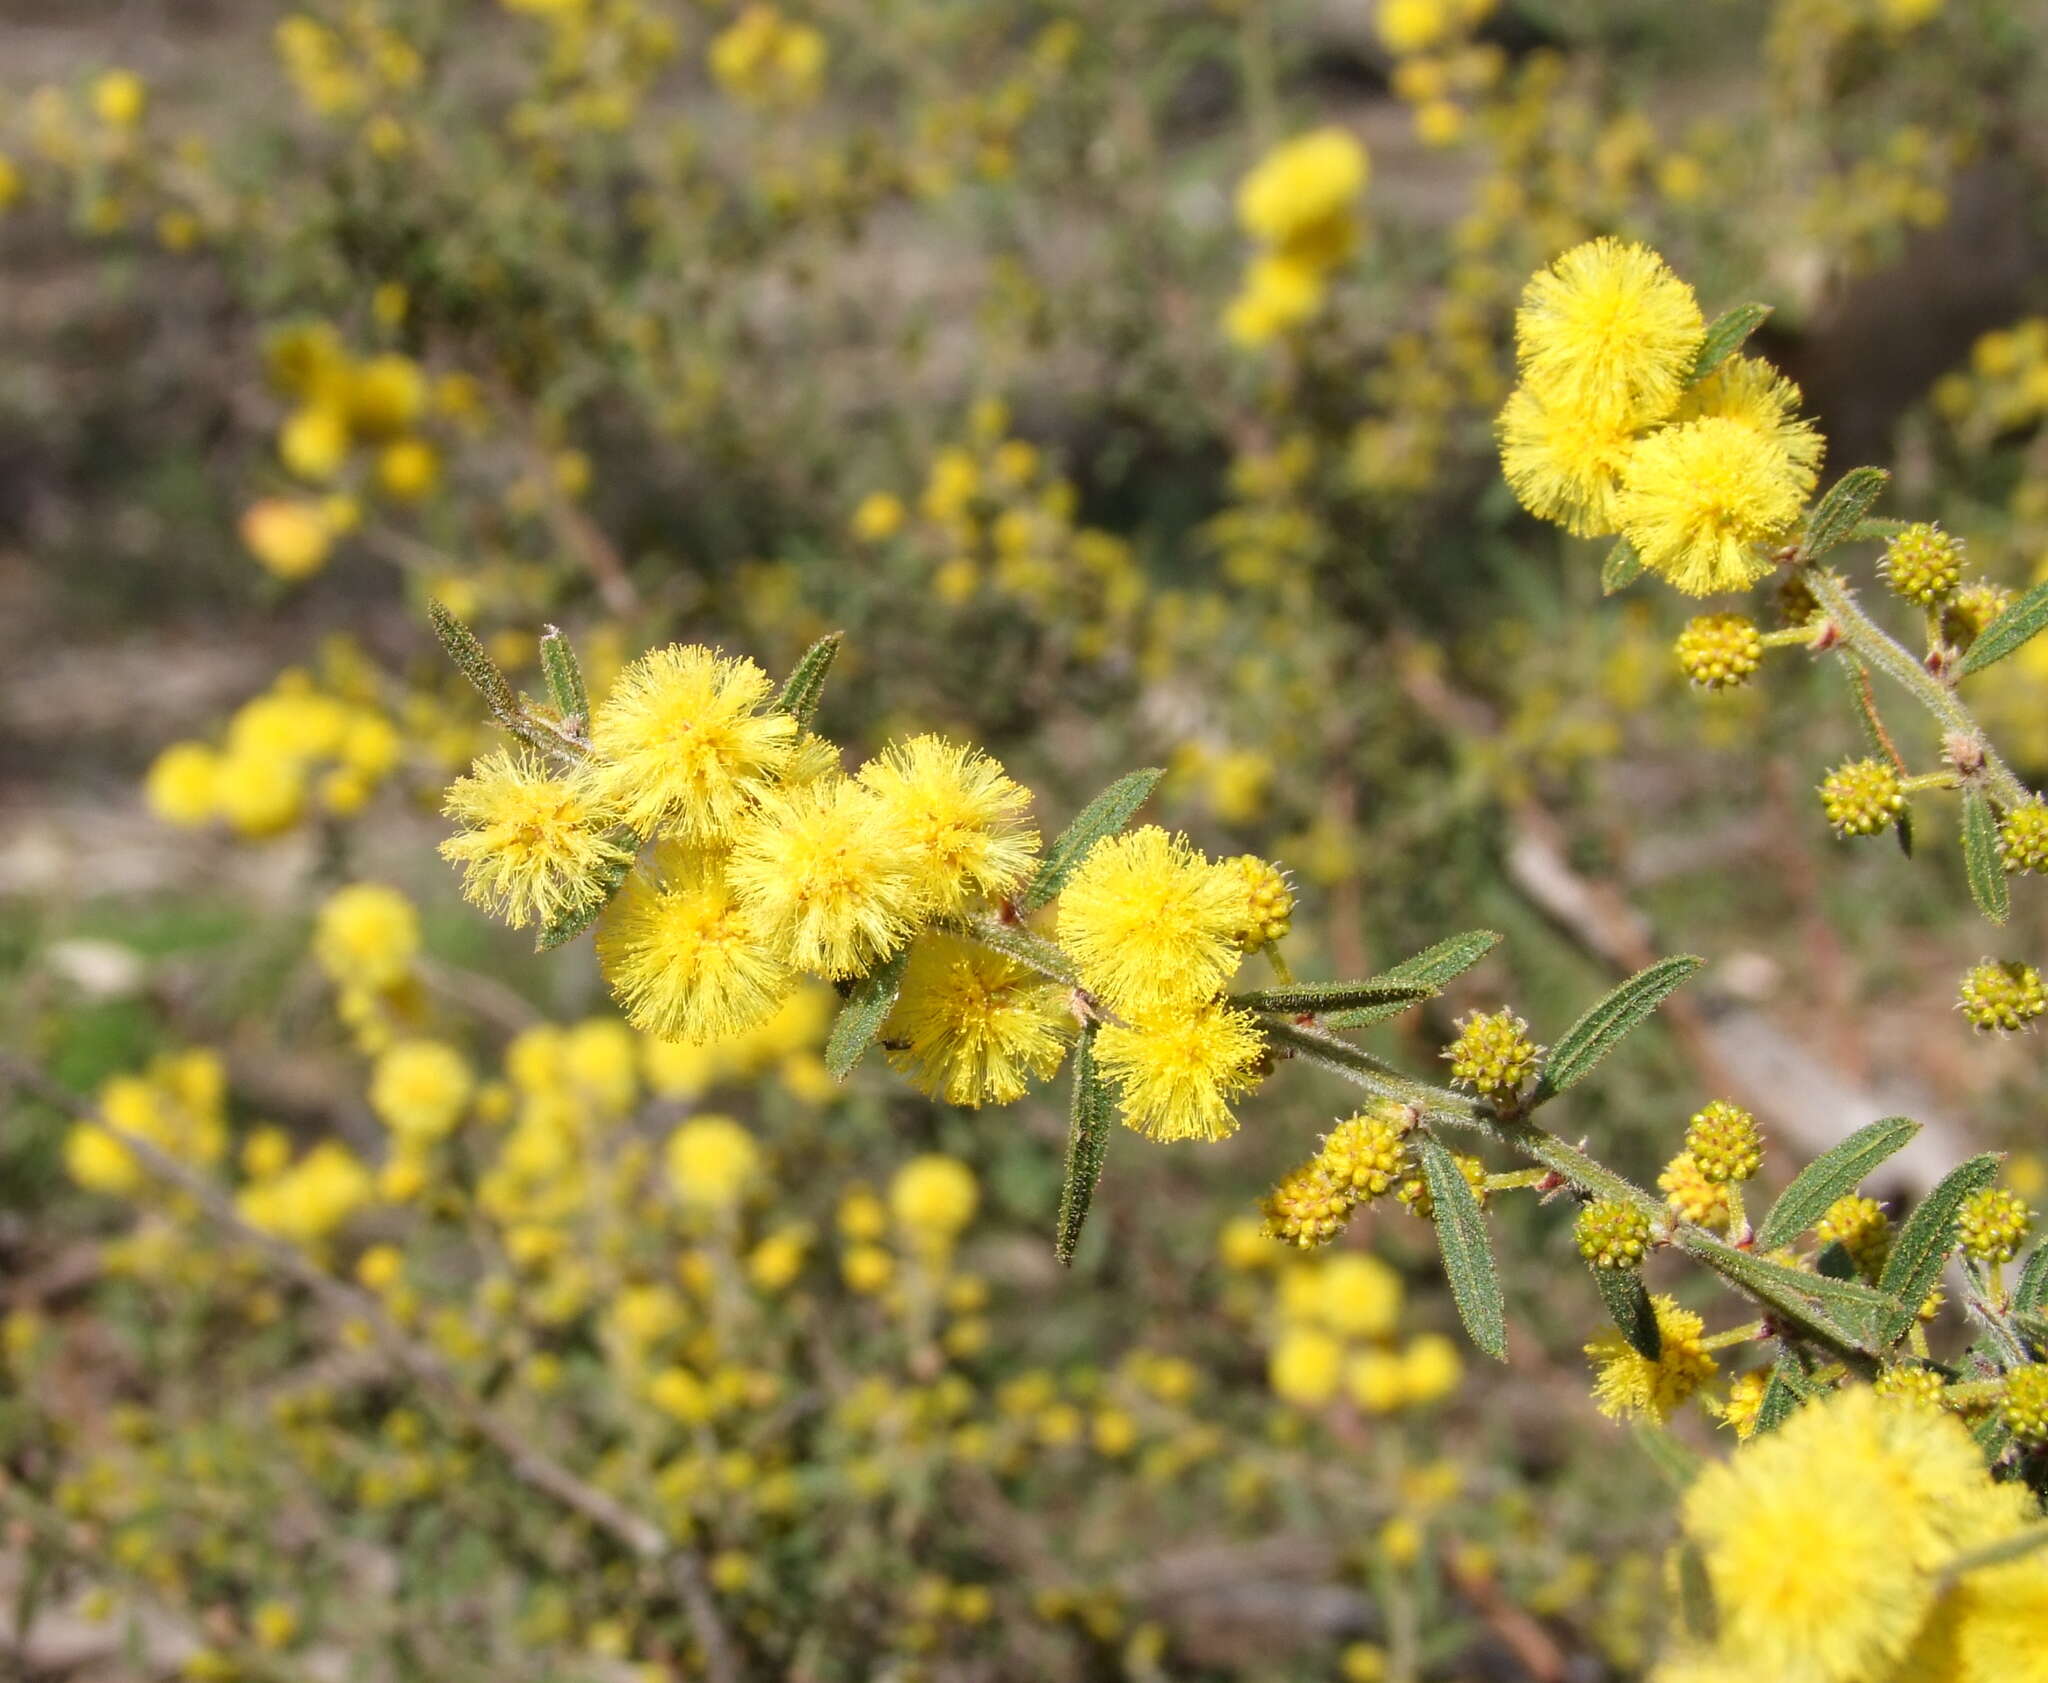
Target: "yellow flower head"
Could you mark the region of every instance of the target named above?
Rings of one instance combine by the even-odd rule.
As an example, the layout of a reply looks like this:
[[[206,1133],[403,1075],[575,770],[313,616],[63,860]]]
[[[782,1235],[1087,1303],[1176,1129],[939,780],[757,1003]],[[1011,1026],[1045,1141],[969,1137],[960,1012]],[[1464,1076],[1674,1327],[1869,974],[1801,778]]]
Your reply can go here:
[[[1229,1100],[1256,1085],[1265,1046],[1253,1014],[1210,1001],[1189,1007],[1161,1008],[1135,1016],[1130,1027],[1107,1024],[1099,1032],[1097,1048],[1103,1071],[1118,1090],[1125,1124],[1157,1141],[1220,1140],[1236,1130]]]
[[[1636,427],[1628,413],[1588,408],[1567,402],[1549,402],[1524,385],[1512,392],[1498,420],[1503,470],[1508,483],[1526,510],[1580,537],[1608,536],[1619,529],[1619,494],[1623,474],[1636,440]]]
[[[1647,567],[1687,594],[1700,595],[1746,588],[1770,570],[1771,561],[1757,546],[1784,537],[1795,524],[1815,483],[1815,469],[1798,458],[1782,440],[1733,418],[1712,416],[1667,427],[1642,440],[1628,459],[1619,506],[1620,527]]]
[[[1035,861],[1039,835],[1026,821],[1031,796],[985,754],[934,735],[922,735],[893,746],[861,769],[858,780],[874,794],[884,823],[917,852],[917,890],[931,916],[959,915],[979,898],[1003,898],[1020,887]]]
[[[1312,1327],[1294,1327],[1283,1333],[1269,1357],[1269,1382],[1275,1394],[1291,1404],[1306,1408],[1319,1408],[1334,1399],[1344,1372],[1344,1348],[1340,1341],[1328,1333]]]
[[[1992,1483],[1966,1428],[1956,1418],[1930,1409],[1900,1408],[1858,1385],[1806,1405],[1775,1431],[1755,1438],[1693,1482],[1683,1502],[1686,1537],[1700,1549],[1716,1612],[1718,1654],[1743,1657],[1752,1675],[1779,1683],[1857,1683],[1892,1676],[1934,1606],[1938,1569],[1956,1554],[2009,1535],[2021,1527],[2019,1504]]]
[[[928,931],[917,939],[906,968],[899,997],[880,1034],[891,1063],[923,1091],[948,1104],[974,1108],[986,1103],[1008,1104],[1023,1096],[1032,1081],[1048,1079],[1058,1067],[1074,1025],[1061,990],[1033,971],[974,942],[941,931]]]
[[[624,821],[645,837],[665,829],[684,841],[725,841],[788,762],[797,734],[796,721],[785,713],[762,711],[771,691],[769,677],[750,661],[724,658],[706,647],[670,645],[645,654],[625,668],[592,718],[593,774],[598,791],[617,806]]]
[[[1331,224],[1345,219],[1353,201],[1365,186],[1369,164],[1364,148],[1345,130],[1332,126],[1313,131],[1276,147],[1242,180],[1237,197],[1238,217],[1246,233],[1271,246],[1284,247],[1320,241]]]
[[[1642,246],[1603,237],[1568,250],[1531,279],[1524,291],[1516,322],[1517,351],[1525,383],[1546,403],[1641,425],[1654,423],[1671,413],[1704,336],[1704,322],[1692,289],[1672,273],[1657,254]]]
[[[1761,359],[1736,355],[1719,366],[1714,373],[1687,392],[1673,419],[1681,421],[1713,417],[1737,421],[1778,445],[1795,467],[1807,475],[1809,491],[1825,453],[1825,442],[1811,422],[1796,415],[1802,397],[1799,387]]]
[[[395,987],[406,979],[420,945],[419,919],[410,901],[399,891],[383,884],[359,883],[340,888],[323,903],[316,921],[313,946],[316,959],[334,983],[380,989]]]
[[[946,1247],[968,1226],[979,1204],[979,1190],[973,1171],[957,1158],[930,1152],[907,1161],[892,1178],[888,1192],[888,1207],[898,1223],[920,1242]]]
[[[1674,1299],[1661,1295],[1651,1299],[1660,1336],[1660,1355],[1654,1360],[1641,1355],[1615,1330],[1607,1331],[1584,1347],[1596,1364],[1595,1399],[1602,1413],[1616,1419],[1647,1418],[1663,1423],[1677,1406],[1688,1400],[1716,1371],[1716,1364],[1703,1345],[1704,1324],[1701,1317],[1679,1306]]]
[[[735,1207],[760,1176],[763,1168],[762,1154],[752,1135],[737,1121],[721,1115],[700,1115],[684,1121],[670,1138],[666,1150],[666,1167],[672,1191],[687,1208],[703,1211],[729,1210]]]
[[[460,1120],[475,1088],[469,1063],[452,1047],[437,1041],[417,1039],[397,1042],[380,1056],[373,1070],[368,1096],[372,1110],[400,1139],[414,1143],[435,1140],[448,1134]]]
[[[601,969],[634,1027],[663,1039],[702,1045],[725,1040],[765,1021],[788,993],[793,979],[786,964],[762,942],[740,907],[719,857],[667,842],[635,870],[598,922],[595,943]]]
[[[443,812],[464,827],[441,845],[441,856],[463,867],[465,898],[499,915],[516,928],[553,921],[601,896],[606,872],[629,861],[631,856],[607,837],[613,816],[583,775],[553,776],[532,753],[500,751],[481,759],[447,791]]]
[[[827,777],[764,800],[758,815],[738,836],[727,873],[766,943],[797,968],[833,979],[860,975],[904,942],[920,910],[921,859],[916,848],[886,820],[877,797],[859,782],[842,777]]]
[[[213,748],[194,740],[171,743],[152,764],[145,779],[145,798],[152,813],[165,822],[182,827],[197,827],[208,823],[218,812],[217,789],[220,760]]]
[[[1119,1013],[1188,1004],[1212,993],[1233,973],[1242,955],[1237,939],[1244,920],[1244,890],[1239,876],[1208,861],[1185,842],[1154,825],[1109,838],[1095,844],[1059,898],[1058,937],[1074,960],[1085,985]]]

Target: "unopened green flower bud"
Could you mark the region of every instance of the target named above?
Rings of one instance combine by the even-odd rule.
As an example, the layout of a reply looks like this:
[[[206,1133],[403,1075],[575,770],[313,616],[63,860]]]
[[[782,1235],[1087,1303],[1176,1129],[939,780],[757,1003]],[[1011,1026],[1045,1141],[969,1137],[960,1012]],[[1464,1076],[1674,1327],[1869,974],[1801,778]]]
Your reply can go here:
[[[2007,1375],[2000,1411],[2003,1420],[2016,1439],[2030,1445],[2048,1441],[2048,1364],[2034,1363],[2013,1370]]]
[[[1890,540],[1880,568],[1892,590],[1903,599],[1924,606],[1934,605],[1949,595],[1959,583],[1963,548],[1961,542],[1930,523],[1915,523]]]
[[[2048,873],[2048,805],[2036,799],[2007,811],[2002,817],[1999,833],[1999,849],[2007,872]]]
[[[1830,772],[1819,789],[1828,821],[1842,837],[1876,834],[1890,827],[1906,808],[1906,799],[1894,768],[1882,760],[1868,758],[1847,762]]]
[[[2041,976],[2034,967],[2022,963],[1987,961],[1972,968],[1964,975],[1959,988],[1959,1005],[1967,1020],[1982,1032],[2015,1032],[2048,1011],[2048,990],[2044,990]]]
[[[1597,1200],[1583,1206],[1575,1220],[1574,1239],[1582,1257],[1598,1269],[1639,1269],[1649,1246],[1652,1228],[1649,1219],[1633,1206],[1614,1200]]]
[[[1684,1145],[1697,1164],[1701,1177],[1713,1183],[1740,1182],[1752,1178],[1762,1165],[1762,1136],[1753,1116],[1738,1106],[1717,1099],[1692,1117]]]
[[[1984,1188],[1964,1199],[1958,1219],[1958,1239],[1965,1254],[1979,1262],[1989,1264],[2009,1262],[2015,1256],[2029,1229],[2032,1213],[2017,1194],[2006,1188]]]
[[[1492,1014],[1474,1013],[1460,1023],[1458,1036],[1442,1055],[1450,1062],[1454,1082],[1475,1088],[1481,1094],[1514,1093],[1535,1070],[1543,1049],[1528,1038],[1526,1022],[1506,1008]]]
[[[1689,621],[1676,640],[1674,651],[1684,673],[1693,684],[1715,691],[1741,686],[1757,671],[1764,651],[1759,630],[1750,619],[1735,613],[1718,613],[1698,616]]]
[[[1815,1232],[1823,1244],[1838,1243],[1845,1249],[1861,1274],[1873,1279],[1879,1275],[1889,1254],[1892,1237],[1889,1219],[1882,1205],[1869,1197],[1851,1194],[1836,1199],[1816,1225]]]

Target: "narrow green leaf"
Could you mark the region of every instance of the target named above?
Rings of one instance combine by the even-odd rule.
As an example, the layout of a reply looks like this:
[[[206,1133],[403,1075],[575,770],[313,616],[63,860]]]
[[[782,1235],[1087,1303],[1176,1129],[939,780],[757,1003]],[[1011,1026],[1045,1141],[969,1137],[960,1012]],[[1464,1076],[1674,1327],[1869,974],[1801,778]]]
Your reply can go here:
[[[1661,1335],[1650,1298],[1639,1272],[1635,1269],[1597,1268],[1591,1270],[1609,1314],[1631,1348],[1651,1361],[1657,1360],[1661,1352]]]
[[[1338,1038],[1285,1021],[1267,1020],[1258,1026],[1270,1047],[1333,1072],[1379,1097],[1425,1106],[1441,1105],[1462,1120],[1470,1120],[1471,1101],[1458,1094],[1415,1081],[1373,1054]]]
[[[590,713],[587,691],[578,660],[568,639],[557,626],[545,626],[539,648],[544,677],[552,704],[570,728],[580,733],[587,727]]]
[[[425,605],[429,622],[452,662],[481,695],[493,716],[502,723],[515,717],[518,711],[517,698],[504,674],[489,657],[472,631],[437,600],[430,598]]]
[[[1506,1331],[1503,1301],[1491,1244],[1482,1213],[1469,1184],[1450,1153],[1432,1137],[1420,1139],[1420,1153],[1446,1273],[1460,1317],[1477,1348],[1498,1360],[1506,1360]]]
[[[825,681],[843,642],[843,633],[834,632],[818,640],[800,657],[777,697],[774,709],[791,715],[802,729],[808,729],[814,721]]]
[[[1644,563],[1632,544],[1625,538],[1619,538],[1609,551],[1603,563],[1601,578],[1602,595],[1612,595],[1622,590],[1640,576],[1644,569]]]
[[[1987,1463],[1997,1463],[2010,1447],[2013,1440],[2011,1430],[1999,1412],[1995,1411],[1986,1415],[1971,1426],[1971,1434]]]
[[[910,950],[907,944],[858,981],[842,1004],[829,1035],[823,1059],[830,1074],[842,1081],[850,1074],[879,1033],[897,998]]]
[[[1080,986],[1067,956],[1061,948],[1020,924],[1012,924],[990,917],[973,920],[968,927],[973,939],[1064,985]]]
[[[1955,1244],[1961,1208],[1970,1195],[1990,1184],[1997,1175],[2001,1159],[1995,1154],[1979,1154],[1956,1166],[1924,1197],[1896,1235],[1878,1284],[1901,1304],[1903,1317],[1892,1337],[1903,1336],[1913,1317],[1938,1279]]]
[[[1756,1427],[1758,1435],[1773,1431],[1791,1417],[1808,1395],[1810,1390],[1796,1361],[1789,1355],[1782,1355],[1774,1366],[1759,1405]]]
[[[1666,1428],[1650,1421],[1638,1420],[1633,1426],[1632,1437],[1676,1494],[1682,1494],[1697,1477],[1703,1464],[1701,1457],[1685,1445]]]
[[[1986,797],[1978,789],[1968,788],[1963,793],[1961,832],[1970,892],[1980,911],[1995,924],[2003,924],[2010,913],[2008,878],[1998,849],[1998,822]]]
[[[1718,1639],[1719,1629],[1717,1611],[1703,1553],[1697,1544],[1686,1542],[1680,1545],[1677,1555],[1677,1574],[1680,1611],[1686,1634],[1692,1642],[1702,1647],[1712,1646]],[[1668,1432],[1657,1435],[1668,1437]]]
[[[1835,482],[1815,509],[1808,525],[1802,546],[1805,558],[1811,562],[1845,541],[1864,518],[1891,476],[1886,470],[1867,466],[1851,469]]]
[[[2048,580],[2027,591],[1994,619],[1975,640],[1962,658],[1959,670],[1964,675],[1976,673],[2012,654],[2048,625]]]
[[[1086,854],[1102,839],[1119,831],[1143,803],[1165,772],[1160,768],[1146,768],[1125,775],[1096,797],[1054,842],[1018,903],[1024,911],[1033,911],[1054,899]]]
[[[1758,1228],[1757,1245],[1764,1252],[1781,1248],[1812,1227],[1838,1198],[1853,1191],[1878,1167],[1918,1135],[1920,1124],[1904,1117],[1890,1117],[1869,1124],[1838,1143],[1803,1169],[1785,1189]]]
[[[1569,1028],[1550,1052],[1532,1102],[1537,1103],[1571,1088],[1601,1062],[1617,1044],[1653,1013],[1657,1006],[1703,965],[1703,960],[1686,954],[1666,958],[1636,974],[1601,998]]]
[[[1752,302],[1733,307],[1719,316],[1709,325],[1686,382],[1690,386],[1703,381],[1740,348],[1772,312],[1769,305]]]
[[[1397,1011],[1421,1002],[1438,992],[1431,984],[1396,978],[1380,977],[1353,982],[1301,984],[1271,987],[1231,996],[1230,1003],[1240,1008],[1289,1015],[1308,1013],[1318,1014],[1358,1007],[1390,1006]]]
[[[2042,1244],[2030,1254],[2022,1266],[2012,1299],[2014,1311],[2024,1313],[2038,1313],[2048,1309],[2048,1244]]]
[[[631,873],[633,862],[630,858],[607,866],[599,876],[595,896],[543,926],[536,940],[536,952],[547,952],[566,944],[580,935],[598,919]]]
[[[1448,938],[1386,970],[1377,980],[1383,982],[1403,981],[1425,983],[1436,989],[1473,966],[1502,939],[1498,932],[1481,929]],[[1410,1008],[1409,1002],[1391,1000],[1325,1013],[1324,1024],[1333,1028],[1351,1028],[1367,1026],[1396,1015]]]
[[[1867,518],[1858,522],[1848,533],[1845,542],[1877,541],[1888,540],[1901,534],[1909,529],[1911,523],[1902,520],[1883,518]]]
[[[1677,1234],[1678,1244],[1795,1325],[1837,1350],[1873,1353],[1900,1307],[1896,1299],[1859,1282],[1836,1280],[1790,1268],[1726,1244],[1698,1230],[1682,1227]]]
[[[1095,1060],[1095,1039],[1100,1024],[1090,1020],[1082,1029],[1073,1054],[1073,1087],[1068,1145],[1056,1233],[1056,1256],[1061,1264],[1070,1266],[1102,1171],[1114,1115],[1113,1101]]]
[[[2016,1308],[2009,1312],[2009,1317],[2014,1328],[2037,1356],[2048,1352],[2048,1315],[2036,1310],[2023,1310]]]

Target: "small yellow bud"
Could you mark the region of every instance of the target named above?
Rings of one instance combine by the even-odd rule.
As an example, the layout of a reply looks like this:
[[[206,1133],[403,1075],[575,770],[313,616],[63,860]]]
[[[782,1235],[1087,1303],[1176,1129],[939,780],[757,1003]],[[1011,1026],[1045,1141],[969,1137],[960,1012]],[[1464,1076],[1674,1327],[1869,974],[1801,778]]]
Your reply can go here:
[[[1983,631],[2012,601],[2012,591],[1986,581],[1974,581],[1959,588],[1944,607],[1942,615],[1942,634],[1945,640],[1961,649],[1967,649]]]
[[[1289,934],[1295,897],[1283,870],[1257,855],[1245,854],[1223,861],[1219,869],[1231,873],[1242,882],[1245,901],[1243,923],[1237,935],[1238,944],[1248,953],[1278,942]]]
[[[1347,1118],[1329,1132],[1315,1163],[1333,1183],[1361,1199],[1377,1198],[1387,1192],[1410,1172],[1405,1137],[1413,1125],[1412,1115],[1405,1106],[1391,1104]]]
[[[1327,1174],[1318,1158],[1286,1174],[1263,1201],[1266,1235],[1306,1250],[1324,1244],[1341,1232],[1355,1207],[1352,1193]]]
[[[2041,974],[2032,966],[2016,962],[2002,963],[1988,960],[1967,971],[1959,987],[1959,1006],[1970,1023],[1981,1031],[2015,1032],[2048,1010],[2048,991],[2044,991]]]
[[[1909,526],[1890,541],[1880,567],[1892,591],[1902,599],[1923,606],[1933,606],[1951,594],[1959,582],[1963,549],[1961,542],[1930,523],[1917,523]]]
[[[1500,1092],[1513,1095],[1535,1071],[1543,1049],[1532,1042],[1526,1034],[1527,1023],[1505,1008],[1493,1014],[1474,1013],[1459,1024],[1459,1036],[1442,1054],[1451,1065],[1454,1081],[1485,1094]]]
[[[1894,769],[1881,760],[1867,758],[1844,763],[1828,774],[1819,791],[1829,824],[1843,837],[1878,834],[1891,826],[1906,809],[1906,799]]]
[[[2048,1441],[2048,1364],[2035,1363],[2015,1369],[2007,1375],[2000,1416],[2016,1438],[2029,1445]]]
[[[1686,1137],[1686,1150],[1693,1158],[1703,1179],[1713,1183],[1742,1182],[1755,1176],[1762,1164],[1762,1136],[1752,1115],[1727,1101],[1713,1101],[1692,1117]]]
[[[1933,1368],[1905,1362],[1886,1370],[1874,1381],[1873,1390],[1880,1396],[1916,1406],[1939,1408],[1943,1406],[1946,1384],[1940,1373]]]
[[[1581,1256],[1598,1269],[1634,1269],[1640,1267],[1651,1238],[1651,1226],[1647,1217],[1631,1206],[1614,1200],[1597,1200],[1583,1206],[1575,1222],[1574,1237]]]
[[[2036,799],[2003,814],[1999,833],[1999,848],[2007,872],[2048,873],[2048,805]]]
[[[1742,686],[1758,669],[1764,651],[1758,626],[1744,616],[1727,612],[1695,616],[1683,629],[1674,645],[1676,657],[1688,680],[1710,692]]]
[[[2030,1226],[2032,1213],[2018,1195],[2006,1188],[1984,1188],[1970,1195],[1963,1203],[1959,1217],[1959,1243],[1966,1254],[1981,1263],[2005,1263],[2013,1259]]]

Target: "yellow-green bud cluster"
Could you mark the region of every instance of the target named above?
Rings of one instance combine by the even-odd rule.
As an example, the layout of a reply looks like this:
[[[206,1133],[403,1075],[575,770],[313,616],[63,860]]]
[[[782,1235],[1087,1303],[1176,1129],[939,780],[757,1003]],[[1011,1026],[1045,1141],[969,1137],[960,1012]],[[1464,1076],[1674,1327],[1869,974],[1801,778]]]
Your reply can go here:
[[[1418,1173],[1402,1183],[1396,1195],[1398,1200],[1420,1218],[1434,1219],[1434,1201],[1425,1177]],[[1484,1165],[1476,1156],[1453,1152],[1452,1157],[1472,1190],[1476,1201],[1482,1206],[1487,1202],[1488,1190]]]
[[[1953,592],[1960,580],[1963,547],[1960,541],[1930,523],[1915,523],[1891,539],[1880,567],[1893,592],[1904,600],[1923,606],[1933,606]]]
[[[1534,1071],[1543,1050],[1528,1038],[1526,1022],[1505,1008],[1492,1014],[1474,1013],[1460,1023],[1458,1036],[1443,1054],[1450,1064],[1454,1082],[1475,1088],[1480,1094],[1515,1093]]]
[[[1688,622],[1676,640],[1674,651],[1685,676],[1695,685],[1715,691],[1737,687],[1747,682],[1760,666],[1764,648],[1758,627],[1747,617],[1729,612],[1697,616]]]
[[[1319,1160],[1312,1160],[1285,1175],[1262,1202],[1267,1235],[1303,1249],[1311,1249],[1328,1242],[1344,1229],[1356,1202],[1348,1190],[1336,1184],[1321,1168]]]
[[[2048,873],[2048,805],[2037,799],[2007,811],[2000,822],[1999,847],[2007,872]]]
[[[1959,588],[1944,607],[1942,615],[1942,632],[1944,639],[1961,649],[1967,649],[1983,631],[2012,601],[2012,591],[1986,581],[1974,581]]]
[[[1244,920],[1237,939],[1244,950],[1250,952],[1284,939],[1290,930],[1295,897],[1284,873],[1274,864],[1256,855],[1244,854],[1225,861],[1226,867],[1237,872],[1243,882],[1246,902]]]
[[[1682,1220],[1716,1231],[1724,1231],[1732,1224],[1733,1204],[1726,1184],[1708,1181],[1690,1152],[1681,1152],[1670,1161],[1660,1175],[1658,1186],[1666,1195],[1666,1203]]]
[[[1574,1239],[1582,1257],[1598,1269],[1639,1269],[1650,1244],[1651,1226],[1649,1219],[1633,1206],[1614,1200],[1597,1200],[1584,1205],[1575,1220]]]
[[[1411,1172],[1405,1138],[1414,1125],[1413,1113],[1406,1107],[1388,1101],[1341,1122],[1327,1135],[1315,1162],[1331,1181],[1361,1200],[1382,1196]]]
[[[1881,1273],[1890,1250],[1892,1235],[1889,1219],[1882,1205],[1872,1198],[1849,1193],[1836,1200],[1816,1225],[1815,1232],[1822,1244],[1840,1243],[1847,1252],[1861,1274],[1874,1279]]]
[[[1968,1256],[1981,1263],[2004,1263],[2013,1259],[2025,1237],[2033,1215],[2019,1195],[2006,1188],[1984,1188],[1965,1199],[1959,1215],[1958,1231],[1960,1246]]]
[[[2048,990],[2044,990],[2041,974],[2032,966],[2016,962],[1985,961],[1965,973],[1959,988],[1959,1005],[1967,1020],[1980,1031],[2016,1032],[2048,1010]]]
[[[1873,1390],[1879,1396],[1934,1408],[1944,1407],[1946,1384],[1940,1373],[1932,1368],[1906,1362],[1887,1369],[1874,1381]]]
[[[1782,623],[1787,627],[1804,627],[1820,613],[1820,604],[1809,585],[1800,573],[1788,573],[1781,581],[1776,592],[1776,608]]]
[[[2015,1369],[2007,1375],[2000,1411],[2003,1421],[2017,1439],[2029,1445],[2048,1441],[2048,1364],[2035,1363]]]
[[[1840,836],[1874,835],[1888,829],[1906,809],[1906,799],[1895,770],[1883,760],[1868,758],[1847,762],[1830,772],[1819,788],[1827,819]]]
[[[1762,1137],[1753,1115],[1738,1106],[1717,1099],[1692,1116],[1684,1146],[1694,1160],[1703,1179],[1712,1183],[1747,1182],[1762,1167]]]

